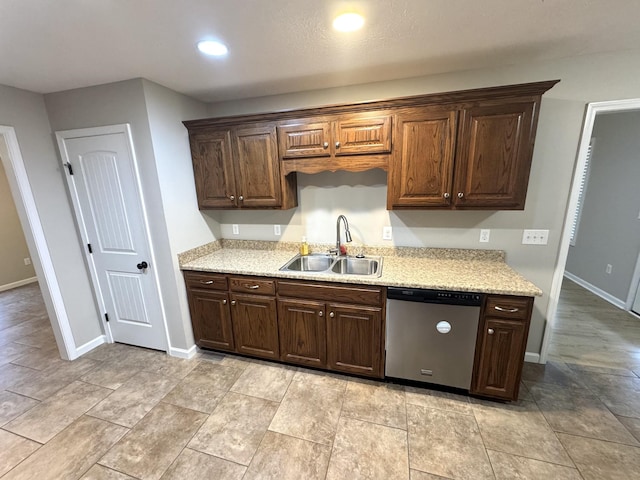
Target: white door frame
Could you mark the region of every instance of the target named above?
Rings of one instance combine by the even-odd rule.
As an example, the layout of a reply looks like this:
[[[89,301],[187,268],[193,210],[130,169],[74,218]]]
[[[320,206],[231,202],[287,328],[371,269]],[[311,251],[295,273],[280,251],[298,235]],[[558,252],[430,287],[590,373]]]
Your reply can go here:
[[[579,188],[581,173],[585,167],[587,153],[593,130],[596,115],[600,113],[607,113],[640,110],[640,99],[628,99],[611,101],[595,102],[587,104],[584,122],[573,177],[569,202],[566,210],[560,246],[550,292],[550,298],[546,314],[547,322],[542,343],[539,363],[546,363],[548,350],[555,320],[562,282],[566,266],[569,251],[572,220],[578,204]]]
[[[48,246],[24,163],[14,127],[0,125],[0,135],[4,138],[10,157],[2,160],[6,172],[13,198],[18,210],[23,230],[28,243],[34,266],[47,311],[54,333],[60,354],[63,359],[72,360],[80,355],[76,347],[60,288]]]
[[[70,138],[117,134],[124,134],[130,154],[135,175],[135,182],[140,200],[142,213],[150,255],[150,263],[154,266],[151,270],[160,305],[161,319],[165,342],[165,352],[170,353],[170,344],[165,306],[162,297],[158,273],[155,251],[150,236],[150,228],[139,170],[131,132],[130,124],[119,124],[105,126],[59,131],[55,133],[60,153],[60,159],[64,169],[67,156],[64,140]],[[93,258],[83,247],[83,254],[87,263],[94,293],[100,312],[100,321],[109,343],[114,342],[109,323],[105,321],[106,309],[98,280],[98,276]],[[87,233],[86,228],[75,185],[70,175],[65,175],[67,185],[72,201],[73,211],[77,226],[84,246],[90,242]]]

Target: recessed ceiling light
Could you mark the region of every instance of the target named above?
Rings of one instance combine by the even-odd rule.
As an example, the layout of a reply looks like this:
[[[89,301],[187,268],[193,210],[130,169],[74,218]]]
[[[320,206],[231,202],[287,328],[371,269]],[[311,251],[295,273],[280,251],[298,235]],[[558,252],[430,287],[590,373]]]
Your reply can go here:
[[[364,24],[364,18],[360,15],[356,13],[344,13],[335,18],[333,22],[333,27],[337,30],[344,32],[349,32],[357,30],[361,28]]]
[[[228,54],[228,48],[223,44],[219,42],[215,41],[202,41],[197,44],[198,49],[203,53],[207,55],[216,56],[222,56]]]

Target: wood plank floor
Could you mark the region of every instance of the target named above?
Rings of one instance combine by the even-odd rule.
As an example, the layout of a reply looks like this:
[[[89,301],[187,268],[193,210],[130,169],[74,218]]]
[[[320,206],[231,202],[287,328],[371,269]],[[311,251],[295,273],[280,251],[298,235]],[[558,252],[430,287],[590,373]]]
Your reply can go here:
[[[562,287],[557,316],[552,335],[548,356],[549,360],[593,366],[640,370],[640,318],[614,306],[568,279],[565,279]]]

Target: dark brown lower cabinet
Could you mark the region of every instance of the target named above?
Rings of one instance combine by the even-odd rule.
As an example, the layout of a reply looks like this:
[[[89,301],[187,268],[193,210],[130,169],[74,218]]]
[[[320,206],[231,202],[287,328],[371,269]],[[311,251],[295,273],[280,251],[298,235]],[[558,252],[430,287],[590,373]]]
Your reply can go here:
[[[533,303],[533,298],[509,296],[488,295],[485,300],[480,319],[476,348],[473,379],[470,393],[507,400],[517,400]]]
[[[334,304],[328,304],[327,328],[328,332],[327,355],[328,367],[333,370],[381,378],[383,374],[382,355],[383,348],[382,337],[382,308],[378,307],[357,306]]]
[[[231,320],[228,301],[228,294],[224,292],[190,289],[188,293],[194,335],[196,344],[201,347],[231,351],[235,350],[234,340]]]
[[[321,368],[326,368],[326,336],[325,303],[316,301],[292,299],[278,299],[278,322],[280,346],[280,357],[282,361]]]
[[[244,354],[271,359],[279,359],[279,346],[277,320],[276,303],[275,297],[231,293],[231,313],[236,351]]]

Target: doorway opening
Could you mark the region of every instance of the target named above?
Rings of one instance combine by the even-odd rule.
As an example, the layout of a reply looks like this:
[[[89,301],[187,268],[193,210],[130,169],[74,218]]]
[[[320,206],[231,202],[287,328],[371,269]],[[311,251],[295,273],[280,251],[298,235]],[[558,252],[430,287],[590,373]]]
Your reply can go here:
[[[72,360],[84,353],[77,350],[67,314],[49,250],[37,209],[14,128],[9,126],[0,126],[0,141],[4,143],[8,155],[2,157],[3,164],[29,249],[38,280],[45,305],[53,330],[60,355],[64,360]]]
[[[561,243],[551,289],[549,306],[547,312],[547,322],[541,350],[540,363],[546,363],[553,329],[558,308],[558,302],[568,260],[572,234],[575,227],[574,220],[579,204],[584,172],[589,158],[591,140],[593,135],[595,121],[598,114],[640,111],[640,99],[625,100],[591,103],[587,105],[583,129],[580,141],[569,201],[564,224]],[[626,301],[624,305],[616,305],[631,310],[640,280],[640,257],[629,261],[637,262],[634,274]]]

